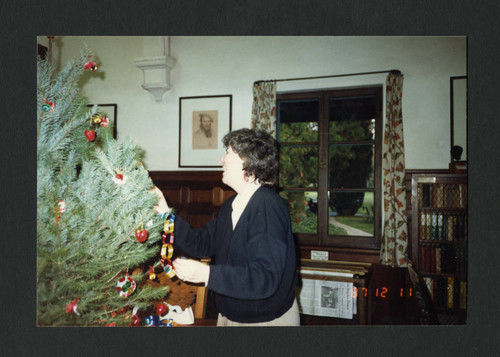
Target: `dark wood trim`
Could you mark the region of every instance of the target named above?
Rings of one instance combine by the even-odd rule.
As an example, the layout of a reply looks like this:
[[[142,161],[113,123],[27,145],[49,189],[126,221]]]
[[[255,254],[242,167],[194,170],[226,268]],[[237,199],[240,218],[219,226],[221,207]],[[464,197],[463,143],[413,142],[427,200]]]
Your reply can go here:
[[[380,248],[373,249],[353,248],[331,247],[326,247],[324,246],[320,247],[312,245],[303,245],[299,243],[299,249],[298,254],[301,259],[311,259],[311,251],[327,251],[329,261],[344,261],[364,263],[370,263],[375,264],[380,262]]]
[[[225,188],[230,190],[229,186],[222,183],[222,170],[201,171],[199,170],[185,170],[181,171],[149,171],[150,175],[154,182],[158,181],[161,184],[165,184],[171,186],[180,186],[184,183],[189,184],[197,183],[205,187],[208,185],[212,185],[215,182],[224,187]]]

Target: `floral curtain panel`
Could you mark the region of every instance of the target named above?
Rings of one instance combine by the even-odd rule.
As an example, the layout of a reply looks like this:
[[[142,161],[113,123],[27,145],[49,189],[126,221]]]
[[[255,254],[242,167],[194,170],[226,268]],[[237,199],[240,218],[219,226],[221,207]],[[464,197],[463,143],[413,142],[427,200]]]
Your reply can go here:
[[[404,146],[402,112],[402,97],[403,75],[398,72],[392,72],[387,76],[386,91],[386,121],[384,134],[382,172],[383,178],[384,222],[384,228],[381,245],[381,254],[380,259],[382,264],[394,266],[406,266],[405,254],[407,253],[408,240],[406,210],[405,172]]]
[[[276,81],[271,81],[269,82],[256,82],[253,87],[252,122],[252,129],[262,129],[268,132],[274,137],[276,137]]]

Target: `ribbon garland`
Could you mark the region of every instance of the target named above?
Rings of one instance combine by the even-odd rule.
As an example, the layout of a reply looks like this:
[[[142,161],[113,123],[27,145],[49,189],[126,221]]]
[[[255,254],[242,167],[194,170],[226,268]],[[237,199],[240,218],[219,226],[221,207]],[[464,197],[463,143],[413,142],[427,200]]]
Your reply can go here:
[[[172,278],[176,275],[173,269],[171,259],[173,255],[174,232],[175,226],[175,216],[172,212],[170,215],[166,217],[164,224],[164,228],[162,236],[161,261],[160,259],[161,265],[168,277]]]

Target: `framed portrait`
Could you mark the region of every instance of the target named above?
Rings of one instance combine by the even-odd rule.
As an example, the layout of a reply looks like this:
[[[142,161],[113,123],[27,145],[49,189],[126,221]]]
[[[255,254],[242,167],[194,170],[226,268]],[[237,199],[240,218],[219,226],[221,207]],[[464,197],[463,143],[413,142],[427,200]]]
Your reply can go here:
[[[113,137],[113,138],[117,139],[117,104],[97,104],[97,112],[95,113],[105,114],[108,119],[109,120],[108,125],[112,127]],[[89,104],[87,105],[90,109],[91,108],[96,104]]]
[[[232,115],[232,95],[218,95],[214,96],[182,97],[179,100],[179,167],[194,167],[213,168],[222,167],[219,161],[225,152],[221,140],[225,134],[231,131]]]

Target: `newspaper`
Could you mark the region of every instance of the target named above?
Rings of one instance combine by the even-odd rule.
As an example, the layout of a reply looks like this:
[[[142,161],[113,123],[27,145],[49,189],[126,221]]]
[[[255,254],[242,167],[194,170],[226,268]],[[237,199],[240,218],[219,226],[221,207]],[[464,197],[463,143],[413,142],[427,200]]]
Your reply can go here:
[[[300,312],[308,315],[334,317],[340,318],[351,319],[356,312],[356,299],[353,295],[353,282],[343,282],[323,280],[302,279],[303,284],[298,297]]]

